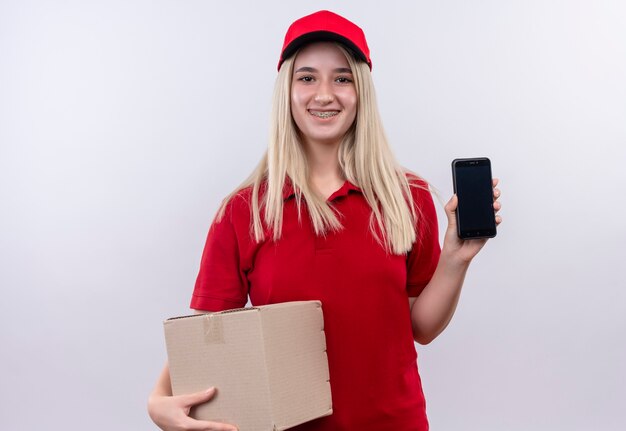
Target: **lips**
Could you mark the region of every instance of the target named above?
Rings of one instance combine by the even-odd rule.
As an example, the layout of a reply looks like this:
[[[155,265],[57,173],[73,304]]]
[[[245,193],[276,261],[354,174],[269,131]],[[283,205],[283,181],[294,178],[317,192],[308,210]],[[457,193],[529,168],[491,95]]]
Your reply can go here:
[[[331,111],[310,110],[307,111],[313,116],[324,119],[333,117],[339,114],[340,111],[333,110]]]

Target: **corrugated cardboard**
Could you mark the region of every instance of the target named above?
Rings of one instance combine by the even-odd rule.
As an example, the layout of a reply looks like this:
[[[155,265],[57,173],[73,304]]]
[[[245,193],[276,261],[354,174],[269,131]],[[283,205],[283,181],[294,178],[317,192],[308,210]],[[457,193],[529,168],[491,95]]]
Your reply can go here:
[[[192,410],[191,415],[196,418],[236,424],[241,431],[266,431],[283,430],[313,419],[332,414],[332,407],[322,310],[320,301],[300,301],[168,319],[164,323],[173,395],[202,391],[212,386],[218,387],[218,394],[210,401]]]

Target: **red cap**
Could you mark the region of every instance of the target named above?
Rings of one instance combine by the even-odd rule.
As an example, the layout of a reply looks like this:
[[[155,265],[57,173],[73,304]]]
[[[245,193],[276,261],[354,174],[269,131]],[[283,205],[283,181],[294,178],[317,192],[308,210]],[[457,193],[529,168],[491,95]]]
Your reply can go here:
[[[367,63],[371,71],[372,67],[369,49],[362,29],[350,21],[332,12],[326,10],[322,10],[301,18],[292,23],[286,34],[278,66],[279,71],[284,60],[292,55],[300,48],[306,44],[319,41],[333,41],[341,43],[354,53],[357,57]]]

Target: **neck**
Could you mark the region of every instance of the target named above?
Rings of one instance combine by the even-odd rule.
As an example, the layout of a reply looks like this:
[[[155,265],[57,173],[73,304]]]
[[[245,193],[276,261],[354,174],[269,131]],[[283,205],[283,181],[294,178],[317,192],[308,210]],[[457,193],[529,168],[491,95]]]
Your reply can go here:
[[[323,144],[315,145],[307,142],[306,149],[311,185],[318,191],[322,197],[327,198],[343,184],[344,180],[339,163],[338,153],[339,147],[339,143],[333,144]]]

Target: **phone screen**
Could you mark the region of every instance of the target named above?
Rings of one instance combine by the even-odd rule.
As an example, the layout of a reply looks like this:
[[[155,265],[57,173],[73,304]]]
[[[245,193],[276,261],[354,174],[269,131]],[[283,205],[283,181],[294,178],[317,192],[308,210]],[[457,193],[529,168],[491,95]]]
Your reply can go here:
[[[458,197],[457,220],[458,234],[461,239],[492,237],[496,235],[495,215],[493,208],[493,194],[491,168],[490,160],[486,158],[477,158],[473,159],[457,159],[452,162],[453,171],[454,189]]]

